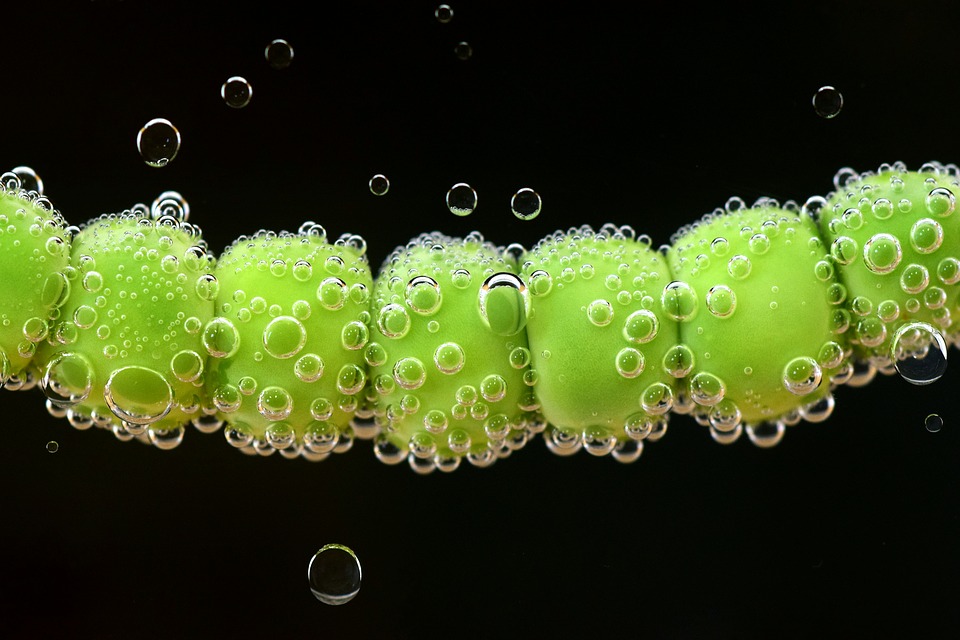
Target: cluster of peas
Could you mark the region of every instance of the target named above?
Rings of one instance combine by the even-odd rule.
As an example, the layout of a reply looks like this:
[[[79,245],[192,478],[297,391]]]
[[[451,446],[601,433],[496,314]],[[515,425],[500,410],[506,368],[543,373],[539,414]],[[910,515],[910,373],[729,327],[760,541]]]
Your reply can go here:
[[[960,217],[954,213],[958,168],[930,162],[914,173],[898,162],[861,175],[842,169],[829,196],[811,198],[802,206],[763,199],[748,208],[739,198],[674,233],[671,245],[657,248],[629,227],[578,228],[555,232],[531,248],[494,246],[476,232],[460,239],[424,233],[390,254],[374,279],[359,235],[328,241],[323,227],[308,221],[295,233],[262,231],[238,238],[216,259],[178,207],[153,213],[141,206],[71,228],[45,197],[24,190],[13,173],[0,180],[0,375],[6,389],[42,388],[49,412],[82,429],[96,426],[167,449],[178,445],[189,422],[205,433],[223,428],[227,442],[247,453],[319,460],[350,448],[355,438],[374,439],[374,453],[387,464],[407,461],[416,472],[454,471],[464,459],[483,467],[523,446],[538,432],[560,456],[585,450],[629,463],[641,454],[644,443],[664,436],[670,412],[691,414],[720,443],[734,442],[744,431],[757,446],[775,446],[789,425],[826,420],[833,408],[832,389],[841,384],[862,385],[909,362],[921,362],[921,371],[900,370],[912,382],[932,382],[942,371],[922,369],[956,339],[960,267]]]

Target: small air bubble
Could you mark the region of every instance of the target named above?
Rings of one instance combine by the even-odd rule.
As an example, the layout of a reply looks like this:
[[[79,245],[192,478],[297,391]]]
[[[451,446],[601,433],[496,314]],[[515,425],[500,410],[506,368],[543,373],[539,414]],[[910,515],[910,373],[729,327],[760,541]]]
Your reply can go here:
[[[817,115],[823,118],[828,119],[833,118],[839,114],[843,105],[843,99],[842,95],[838,90],[831,86],[822,86],[814,95],[812,99],[812,104]]]
[[[516,217],[522,220],[531,220],[537,217],[541,211],[542,203],[541,199],[538,193],[532,189],[528,188],[522,188],[515,193],[511,200],[511,209]]]
[[[925,422],[925,426],[928,432],[935,433],[940,431],[943,425],[943,418],[937,414],[931,414],[926,417]]]
[[[454,53],[458,59],[465,61],[472,57],[472,48],[470,44],[464,41],[457,44],[454,48]]]
[[[461,216],[465,216],[471,214],[477,206],[478,197],[476,192],[468,183],[457,183],[449,189],[446,195],[446,204],[449,210],[456,215]]]
[[[308,566],[308,580],[312,594],[323,603],[331,605],[342,605],[353,599],[359,592],[361,584],[361,566],[356,554],[348,547],[337,544],[326,544],[312,557]]]
[[[265,49],[264,53],[266,61],[275,69],[285,69],[291,64],[294,54],[293,48],[286,40],[280,39],[274,39]]]
[[[383,196],[388,192],[390,184],[388,178],[382,174],[376,174],[369,180],[369,188],[372,193],[377,196]]]
[[[453,10],[448,4],[441,4],[436,9],[434,13],[436,20],[442,24],[446,24],[450,22],[455,14]]]
[[[59,449],[59,444],[55,441],[49,441],[46,445],[46,451],[51,454],[56,453]],[[929,417],[928,420],[929,422]]]
[[[220,94],[222,98],[228,106],[237,109],[242,108],[248,105],[252,97],[252,87],[246,79],[240,76],[232,76],[225,81],[221,87]]]
[[[140,130],[137,136],[137,147],[143,159],[149,166],[158,168],[165,166],[174,159],[180,149],[181,137],[179,132],[168,119],[156,118],[146,123]]]

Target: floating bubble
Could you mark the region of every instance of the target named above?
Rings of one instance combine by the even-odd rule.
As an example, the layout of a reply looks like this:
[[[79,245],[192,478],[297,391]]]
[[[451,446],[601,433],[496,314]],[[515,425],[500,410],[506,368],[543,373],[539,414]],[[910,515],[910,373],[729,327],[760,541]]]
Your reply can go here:
[[[540,213],[542,206],[541,198],[537,192],[530,188],[522,188],[515,193],[511,199],[511,209],[516,217],[521,220],[531,220],[537,217]]]
[[[458,59],[465,61],[471,58],[473,53],[471,45],[464,41],[460,41],[454,48],[454,53]]]
[[[940,332],[928,324],[920,322],[907,323],[898,329],[891,342],[891,357],[897,371],[904,380],[916,385],[927,385],[939,380],[945,373],[947,365],[947,349],[945,341]]]
[[[361,584],[361,566],[356,554],[347,546],[336,544],[326,544],[311,558],[308,568],[308,580],[312,594],[323,603],[331,605],[342,605],[353,599],[359,592]]]
[[[294,54],[292,46],[285,39],[275,39],[266,46],[264,53],[266,61],[275,69],[285,69],[291,64]]]
[[[934,433],[939,432],[943,425],[943,418],[937,414],[929,414],[925,419],[925,426],[928,432]]]
[[[838,90],[831,86],[824,86],[817,90],[812,99],[812,104],[817,115],[823,118],[828,119],[833,118],[839,114],[843,105],[843,99],[842,95]]]
[[[448,4],[441,4],[435,10],[434,14],[437,21],[443,24],[449,23],[452,19],[454,15],[453,9]]]
[[[390,184],[388,178],[382,174],[375,174],[369,181],[369,188],[372,193],[377,196],[383,196],[388,192]]]
[[[445,200],[449,210],[456,215],[461,216],[465,216],[470,214],[477,208],[478,197],[476,192],[468,183],[457,183],[448,190]]]
[[[59,444],[55,441],[49,441],[46,445],[46,451],[51,454],[56,453],[59,449]]]
[[[232,76],[223,83],[220,90],[221,97],[228,106],[237,109],[242,108],[248,105],[252,97],[253,89],[249,82],[241,76]]]
[[[169,120],[162,118],[156,118],[146,123],[140,130],[137,136],[137,147],[143,159],[149,166],[158,168],[165,166],[175,158],[179,150],[181,142],[181,137],[179,132]]]

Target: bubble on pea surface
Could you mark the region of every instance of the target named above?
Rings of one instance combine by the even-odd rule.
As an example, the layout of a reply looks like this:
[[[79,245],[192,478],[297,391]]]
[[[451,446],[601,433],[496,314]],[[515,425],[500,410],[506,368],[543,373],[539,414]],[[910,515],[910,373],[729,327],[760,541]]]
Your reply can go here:
[[[905,381],[921,386],[936,382],[944,375],[947,365],[947,346],[942,334],[929,324],[921,322],[913,322],[904,325],[897,330],[891,342],[890,356],[894,363],[896,370]]]

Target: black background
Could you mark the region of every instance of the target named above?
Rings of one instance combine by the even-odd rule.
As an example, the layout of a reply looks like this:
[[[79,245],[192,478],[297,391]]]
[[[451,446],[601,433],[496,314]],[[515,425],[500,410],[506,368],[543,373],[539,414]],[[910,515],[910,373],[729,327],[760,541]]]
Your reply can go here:
[[[424,230],[460,234],[479,228],[493,242],[532,244],[558,227],[612,221],[651,235],[655,244],[733,195],[798,200],[830,191],[833,172],[846,165],[865,171],[886,162],[960,161],[957,11],[946,3],[769,3],[760,9],[722,3],[695,10],[688,2],[636,2],[627,11],[609,3],[452,2],[454,19],[440,25],[431,2],[341,2],[298,10],[292,3],[148,2],[12,3],[4,7],[0,60],[0,167],[32,166],[55,204],[73,224],[178,189],[214,250],[260,228],[295,230],[304,219],[318,220],[334,238],[347,231],[364,235],[375,268],[392,248]],[[894,377],[837,392],[837,409],[829,422],[794,426],[779,446],[768,452],[743,441],[724,448],[685,415],[673,418],[668,435],[631,466],[588,456],[554,457],[539,440],[492,467],[425,476],[377,462],[367,441],[322,463],[243,456],[217,436],[191,432],[172,453],[116,440],[105,431],[79,432],[47,415],[40,392],[1,392],[0,503],[0,635],[7,638],[342,637],[492,637],[517,632],[572,637],[744,638],[919,634],[953,636],[957,628],[960,560],[960,415],[952,401],[960,376],[955,366],[940,383],[920,389]],[[350,604],[334,608],[315,601],[305,580],[308,559],[328,541],[352,546],[363,564],[363,588]],[[145,166],[134,147],[138,128],[154,117],[170,118],[184,136],[180,154],[163,170]],[[480,205],[472,216],[456,219],[443,205],[447,188],[463,180],[477,188]],[[543,213],[533,222],[519,222],[509,211],[510,195],[528,185],[543,196]],[[244,75],[255,88],[250,106],[234,111],[221,101],[219,87],[229,75]],[[843,91],[844,110],[831,121],[815,115],[810,97],[828,83]],[[278,36],[294,45],[294,64],[282,72],[267,66],[262,49]],[[392,181],[388,195],[375,198],[366,182],[381,171]],[[923,418],[934,411],[945,417],[943,431],[927,433]],[[460,39],[472,44],[473,58],[461,62],[452,52]]]

